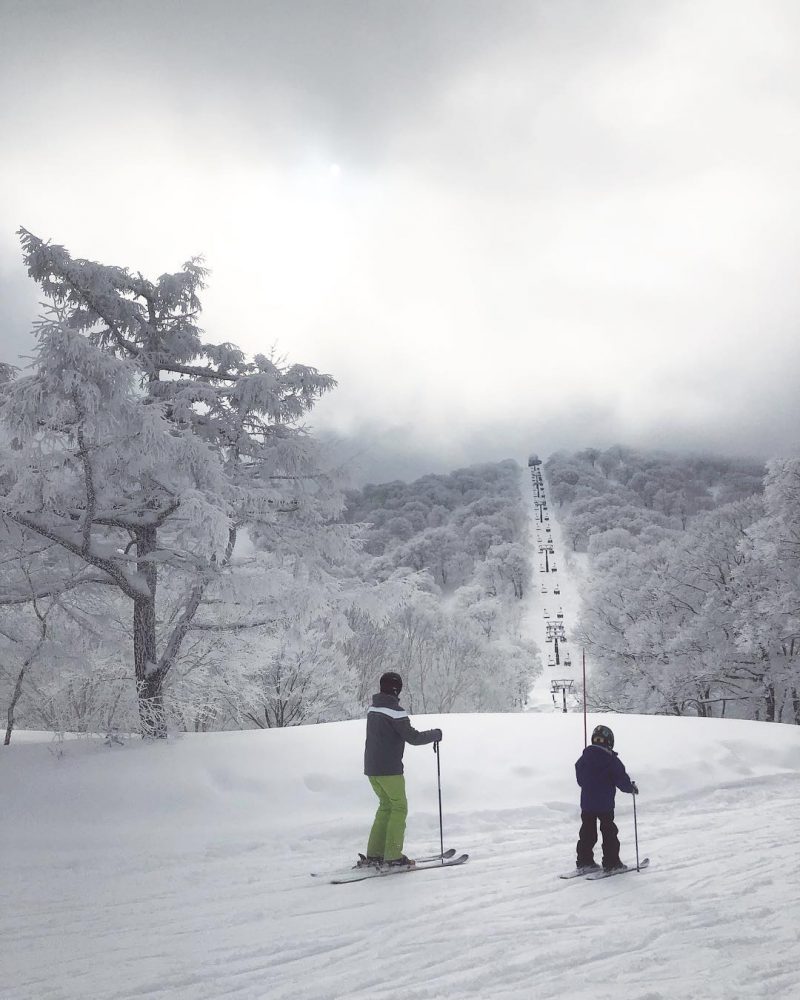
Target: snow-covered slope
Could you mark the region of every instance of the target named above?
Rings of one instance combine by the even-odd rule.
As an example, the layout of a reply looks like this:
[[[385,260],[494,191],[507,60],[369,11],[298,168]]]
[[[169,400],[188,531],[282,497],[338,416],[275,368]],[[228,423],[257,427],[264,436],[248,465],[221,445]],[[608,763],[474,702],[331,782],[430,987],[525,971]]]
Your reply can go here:
[[[163,744],[105,748],[100,742],[74,741],[59,759],[46,741],[22,734],[0,754],[2,893],[0,912],[0,996],[17,1000],[72,998],[268,998],[272,1000],[431,1000],[537,998],[640,1000],[787,998],[800,996],[800,865],[800,729],[758,723],[643,717],[603,717],[615,729],[620,755],[641,786],[638,809],[641,854],[652,857],[651,869],[600,882],[560,881],[555,875],[573,865],[579,815],[573,765],[584,744],[580,714],[416,717],[416,725],[443,724],[442,769],[446,843],[473,855],[464,867],[337,886],[309,878],[309,871],[337,867],[363,849],[375,802],[361,771],[363,723],[353,722],[279,731],[188,736]],[[428,746],[406,752],[410,816],[406,848],[413,854],[438,844],[435,757]],[[631,798],[619,795],[617,812],[624,860],[634,860]]]

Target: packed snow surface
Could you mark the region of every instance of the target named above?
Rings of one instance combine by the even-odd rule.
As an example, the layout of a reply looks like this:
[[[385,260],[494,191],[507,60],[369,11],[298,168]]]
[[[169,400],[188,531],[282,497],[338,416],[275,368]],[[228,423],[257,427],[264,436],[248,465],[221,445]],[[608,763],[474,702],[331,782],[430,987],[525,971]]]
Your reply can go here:
[[[336,886],[308,874],[349,864],[364,847],[376,800],[361,771],[364,724],[358,721],[267,732],[191,735],[159,743],[107,747],[93,739],[51,744],[46,737],[19,733],[11,747],[0,752],[2,893],[0,912],[0,996],[14,1000],[74,998],[269,998],[273,1000],[434,1000],[536,998],[640,1000],[791,998],[800,997],[800,729],[741,721],[615,716],[589,717],[612,725],[622,759],[642,790],[637,802],[640,854],[652,858],[649,870],[594,882],[556,878],[572,867],[580,814],[573,765],[584,745],[581,714],[528,714],[415,717],[416,726],[443,725],[441,764],[445,844],[471,853],[468,865]],[[435,756],[427,745],[405,751],[410,813],[406,845],[410,854],[432,851],[439,842]],[[624,861],[635,861],[632,798],[618,793],[617,812]]]

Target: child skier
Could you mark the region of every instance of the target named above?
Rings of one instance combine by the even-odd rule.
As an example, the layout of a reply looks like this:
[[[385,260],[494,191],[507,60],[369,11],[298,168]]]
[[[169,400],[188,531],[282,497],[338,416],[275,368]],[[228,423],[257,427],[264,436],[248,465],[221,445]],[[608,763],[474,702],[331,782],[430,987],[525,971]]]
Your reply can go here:
[[[415,863],[402,853],[407,813],[407,804],[402,760],[405,744],[421,745],[442,741],[442,729],[419,732],[412,727],[407,712],[399,705],[399,695],[402,689],[402,679],[397,673],[389,672],[380,677],[380,693],[374,694],[372,707],[368,711],[364,763],[364,772],[379,800],[379,804],[368,841],[367,856],[358,865],[409,867]]]
[[[613,749],[614,735],[610,728],[599,724],[593,731],[590,746],[586,747],[575,765],[577,782],[581,788],[581,813],[582,821],[577,848],[577,868],[587,871],[600,868],[594,861],[593,850],[598,838],[597,829],[598,819],[602,836],[602,866],[605,871],[624,869],[619,855],[620,847],[617,827],[614,822],[615,793],[617,788],[626,793],[638,794],[638,788],[628,775],[623,764]]]

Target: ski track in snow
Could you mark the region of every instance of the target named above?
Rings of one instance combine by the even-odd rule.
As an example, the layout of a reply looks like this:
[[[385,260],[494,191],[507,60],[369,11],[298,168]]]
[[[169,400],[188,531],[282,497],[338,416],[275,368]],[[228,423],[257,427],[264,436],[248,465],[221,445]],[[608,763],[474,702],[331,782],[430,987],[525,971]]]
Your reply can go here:
[[[221,817],[208,814],[208,840],[169,841],[155,854],[122,829],[120,847],[114,847],[114,827],[94,846],[37,829],[49,852],[17,843],[7,877],[0,926],[3,948],[0,996],[14,1000],[71,1000],[75,998],[268,998],[272,1000],[404,1000],[540,998],[640,1000],[787,998],[800,996],[800,881],[796,856],[800,818],[796,770],[732,781],[691,794],[639,801],[640,853],[652,856],[649,870],[599,882],[558,880],[557,874],[573,864],[578,810],[566,800],[542,801],[523,778],[517,794],[531,804],[510,809],[470,809],[446,818],[446,842],[471,853],[471,861],[461,868],[334,886],[307,876],[324,861],[350,858],[369,824],[369,814],[343,814],[341,822],[320,825],[309,838],[297,823],[285,841],[266,825],[260,835],[215,828]],[[617,816],[625,861],[635,861],[630,797],[620,797]],[[410,836],[433,845],[438,838],[438,817],[427,811],[411,819]]]

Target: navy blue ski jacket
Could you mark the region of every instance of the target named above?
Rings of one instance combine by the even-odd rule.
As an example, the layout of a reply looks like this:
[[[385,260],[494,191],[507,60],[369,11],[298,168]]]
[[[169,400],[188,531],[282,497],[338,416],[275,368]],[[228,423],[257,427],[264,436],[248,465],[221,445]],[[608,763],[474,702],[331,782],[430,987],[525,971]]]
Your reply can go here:
[[[633,792],[632,782],[616,752],[598,745],[590,745],[584,749],[583,753],[575,765],[577,783],[581,788],[581,798],[580,803],[582,812],[593,814],[609,813],[614,810],[616,789],[629,793]]]

